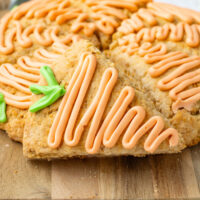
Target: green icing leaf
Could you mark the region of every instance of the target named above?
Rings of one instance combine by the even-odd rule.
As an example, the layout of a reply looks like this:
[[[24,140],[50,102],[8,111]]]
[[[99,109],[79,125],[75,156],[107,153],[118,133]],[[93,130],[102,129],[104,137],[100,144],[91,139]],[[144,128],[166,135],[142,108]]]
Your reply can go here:
[[[54,75],[53,72],[50,67],[46,66],[43,66],[40,71],[46,80],[48,84],[48,86],[31,85],[30,88],[31,92],[37,95],[40,94],[44,94],[45,96],[43,97],[30,107],[30,111],[33,112],[37,112],[49,106],[59,99],[60,97],[64,95],[66,91],[64,88],[64,86],[60,86],[56,80]]]
[[[37,95],[42,94],[47,95],[52,92],[56,89],[57,89],[62,86],[57,85],[55,86],[41,86],[33,84],[33,85],[30,86],[30,88],[31,92]]]
[[[49,86],[58,85],[59,85],[56,79],[55,78],[54,74],[50,67],[46,66],[42,66],[44,67],[41,67],[40,72],[46,80]]]
[[[4,96],[1,92],[0,95],[0,123],[5,123],[7,121],[6,112],[6,103],[4,99]]]
[[[60,86],[57,86],[57,88],[55,88],[48,94],[43,97],[30,107],[30,111],[33,112],[38,112],[38,111],[43,109],[51,105],[52,104],[59,98],[65,94],[65,90],[64,87]],[[45,87],[44,85],[43,87]]]

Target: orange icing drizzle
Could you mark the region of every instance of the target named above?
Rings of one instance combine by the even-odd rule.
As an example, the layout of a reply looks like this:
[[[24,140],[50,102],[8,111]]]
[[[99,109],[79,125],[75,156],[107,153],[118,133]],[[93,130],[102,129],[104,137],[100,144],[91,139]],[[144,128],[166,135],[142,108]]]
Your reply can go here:
[[[29,107],[31,102],[31,93],[29,90],[29,86],[39,80],[39,76],[35,75],[32,75],[28,73],[20,71],[21,70],[16,69],[13,65],[9,64],[2,64],[0,68],[0,83],[13,87],[18,90],[26,94],[26,96],[21,97],[14,95],[11,94],[1,89],[0,90],[4,95],[5,97],[6,103],[9,105],[23,109],[25,109]]]
[[[139,31],[140,30],[144,27],[144,23],[143,22],[137,14],[133,14],[130,19],[127,19],[123,21],[121,25],[118,29],[118,31],[124,34],[126,34]]]
[[[134,21],[139,20],[144,26],[145,21],[148,25],[153,26],[157,24],[159,20],[155,17],[159,17],[169,22],[174,22],[176,18],[185,23],[189,24],[196,23],[200,23],[200,12],[184,8],[179,7],[165,3],[153,2],[147,4],[147,8],[148,9],[144,8],[139,9],[136,13],[131,16],[131,19],[127,19],[123,21],[122,25],[120,27],[119,31],[124,33],[127,34],[126,32],[126,28],[128,25],[133,27],[132,28],[131,32],[135,32],[134,25]],[[131,29],[131,27],[128,28]]]
[[[32,60],[27,56],[21,56],[17,61],[17,66],[12,65],[7,63],[0,66],[0,83],[7,85],[14,88],[18,91],[19,91],[25,94],[21,96],[17,96],[16,94],[12,94],[3,89],[0,88],[0,92],[4,94],[5,98],[7,104],[18,108],[21,109],[27,109],[30,107],[31,103],[32,94],[29,89],[30,84],[38,83],[40,79],[40,70],[39,72],[40,67],[45,65],[48,63],[44,63]]]
[[[130,10],[132,12],[133,12],[137,11],[138,7],[141,3],[146,3],[151,1],[149,0],[122,0],[124,1],[118,0],[100,0],[102,1],[94,0],[86,0],[86,4],[89,6],[99,6],[97,5],[110,6],[112,8],[118,8]]]
[[[37,0],[34,0],[24,3],[15,9],[13,13],[13,17],[15,20],[19,20],[24,16],[30,19],[31,18],[40,18],[45,17],[53,10],[58,10],[66,8],[70,6],[70,4],[69,0],[48,0],[41,0],[43,1]]]
[[[52,40],[57,43],[61,43],[67,45],[71,43],[75,43],[80,40],[81,37],[77,35],[73,34],[68,34],[61,38],[58,34],[59,34],[59,27],[55,26],[57,27],[52,27],[51,36]]]
[[[93,10],[91,15],[84,13],[81,9],[72,7],[69,0],[42,0],[44,1],[35,0],[23,4],[2,18],[0,25],[0,53],[9,54],[14,51],[14,38],[16,37],[18,43],[25,48],[32,46],[33,42],[29,35],[33,34],[36,40],[40,45],[47,46],[51,45],[56,40],[51,36],[52,29],[54,29],[54,36],[59,32],[51,27],[46,29],[41,25],[35,25],[27,27],[24,31],[19,21],[23,16],[29,19],[36,18],[45,18],[51,21],[56,21],[59,25],[75,19],[71,27],[71,31],[76,34],[82,30],[86,36],[91,36],[94,32],[97,29],[108,35],[112,34],[119,25],[121,21],[123,21],[119,31],[126,34],[141,30],[138,36],[138,40],[146,37],[147,40],[153,39],[167,39],[168,34],[172,35],[171,39],[174,41],[181,41],[186,33],[186,43],[192,47],[196,47],[199,45],[200,41],[199,37],[200,31],[199,25],[187,25],[193,22],[200,23],[200,13],[189,9],[181,8],[172,5],[161,3],[148,3],[147,5],[148,9],[141,8],[137,13],[132,15],[131,19],[123,20],[128,17],[122,9],[126,9],[135,12],[141,4],[147,3],[148,1],[126,0],[123,1],[119,0],[87,0],[86,4]],[[177,27],[173,24],[168,25],[161,27],[156,27],[151,30],[147,29],[143,29],[145,21],[152,26],[157,24],[157,20],[154,18],[158,16],[170,21],[174,21],[175,17],[181,19],[184,23],[184,25],[177,25]],[[8,24],[11,19],[14,19],[16,27],[14,27],[7,33]],[[91,22],[92,19],[95,22]],[[177,31],[179,35],[176,34]]]
[[[6,36],[5,37],[5,32],[6,32],[9,21],[11,17],[11,13],[6,14],[2,19],[1,17],[0,24],[0,53],[7,54],[9,54],[13,52],[14,50],[14,46],[12,42],[14,37],[16,33],[15,29],[12,29],[11,32],[10,30]]]
[[[59,43],[55,42],[52,46],[52,49],[56,52],[62,54],[64,54],[68,48],[69,47],[63,44],[58,42]]]
[[[156,40],[164,40],[169,39],[170,41],[179,42],[183,40],[185,40],[186,44],[191,47],[198,47],[200,43],[200,25],[196,25],[196,24],[191,25],[180,22],[181,23],[175,24],[168,23],[162,26],[155,26],[151,28],[143,28],[136,33],[132,33],[132,37],[134,41],[134,42],[138,43],[142,41],[149,42],[153,42]],[[120,30],[124,32],[125,30],[125,26],[122,27],[124,28],[120,27]],[[128,29],[127,28],[127,33],[129,33],[132,28]]]
[[[124,20],[128,16],[120,9],[127,9],[131,11],[136,11],[138,7],[143,4],[149,1],[126,0],[122,1],[116,0],[86,1],[86,4],[91,7],[92,13],[88,14],[84,13],[81,9],[72,7],[69,0],[45,0],[41,1],[35,0],[23,4],[15,9],[5,16],[2,19],[0,23],[0,53],[5,54],[10,54],[15,50],[14,45],[15,37],[20,46],[24,48],[28,48],[33,45],[32,36],[33,35],[35,40],[42,46],[50,46],[53,42],[58,42],[59,38],[58,35],[59,31],[58,27],[52,27],[46,28],[43,25],[39,24],[28,26],[27,28],[23,29],[22,25],[19,20],[23,17],[26,17],[27,19],[38,18],[45,18],[45,20],[56,21],[56,23],[60,25],[73,20],[72,25],[70,29],[71,32],[76,33],[82,31],[87,36],[91,36],[97,29],[104,33],[109,35],[113,33],[118,26],[120,25],[120,21]],[[6,30],[8,29],[8,25],[11,19],[14,19],[14,25],[7,34]],[[65,43],[65,37],[60,41]]]
[[[121,8],[121,9],[125,8],[129,10],[133,11],[137,10],[137,6],[136,6],[134,1],[126,0],[122,1],[110,0],[100,0],[102,1],[94,0],[87,0],[86,3],[86,4],[92,8],[93,13],[91,16],[95,21],[95,22],[97,29],[104,33],[109,35],[112,34],[119,25],[119,21],[123,20],[128,17],[127,16],[123,11],[119,9]]]
[[[81,13],[83,14],[80,14],[78,18],[76,20],[74,24],[72,24],[71,31],[74,33],[76,33],[83,29],[84,34],[87,36],[91,36],[94,32],[96,29],[96,25],[94,23],[90,22],[84,22],[89,19],[89,15],[85,13]]]
[[[176,18],[180,19],[183,23],[181,23],[175,28],[176,24],[170,24],[165,26],[165,29],[171,29],[167,31],[171,31],[173,36],[173,34],[178,35],[176,32],[180,34],[178,41],[182,40],[184,36],[184,32],[192,37],[199,38],[200,31],[199,25],[196,24],[192,25],[189,24],[193,23],[200,23],[200,13],[196,11],[193,11],[189,9],[177,7],[173,5],[163,3],[153,2],[147,4],[148,9],[144,8],[139,9],[138,12],[134,13],[131,17],[131,18],[124,20],[121,25],[118,29],[118,31],[124,34],[134,33],[140,31],[146,24],[147,22],[147,25],[154,26],[158,23],[158,19],[155,17],[160,17],[170,22],[173,22]],[[199,43],[197,44],[192,44],[189,46],[195,47],[200,44]],[[162,34],[167,34],[165,30],[159,30],[164,33]],[[165,35],[163,39],[166,39],[167,35]],[[153,32],[156,31],[152,30]],[[188,43],[190,43],[189,40]]]
[[[60,0],[56,1],[51,1],[45,0],[41,2],[37,1],[31,1],[20,6],[3,17],[0,22],[0,53],[5,54],[11,54],[14,50],[14,43],[15,35],[17,41],[21,47],[25,48],[32,47],[33,43],[31,35],[33,35],[35,40],[42,46],[47,46],[52,45],[53,42],[58,42],[66,44],[72,41],[70,40],[77,41],[78,37],[71,34],[63,37],[65,38],[60,38],[59,33],[59,27],[53,27],[45,28],[45,26],[38,24],[29,26],[23,30],[22,24],[18,21],[24,16],[28,18],[38,17],[36,18],[45,17],[47,13],[52,20],[53,13],[50,11],[60,11],[60,8],[63,12],[63,14],[59,14],[56,19],[59,24],[63,23],[67,20],[66,16],[68,13],[70,18],[74,19],[73,14],[74,16],[77,11],[78,13],[75,18],[79,17],[81,13],[80,9],[66,8],[70,5],[69,1],[64,1]],[[14,24],[15,25],[7,34],[6,32],[10,19],[15,19]],[[91,26],[88,26],[88,31],[90,31]],[[69,13],[66,12],[66,9],[68,9]],[[49,3],[47,7],[45,3]],[[73,31],[76,32],[78,31]]]
[[[81,58],[78,66],[76,69],[67,89],[67,91],[65,95],[59,108],[59,110],[54,121],[48,137],[48,143],[52,148],[56,148],[60,145],[62,138],[64,132],[68,121],[70,116],[70,112],[75,113],[77,118],[77,116],[78,112],[83,101],[92,78],[96,67],[96,60],[95,56],[86,53],[81,56]],[[73,105],[75,105],[73,109],[72,111],[72,108]],[[66,104],[70,106],[67,108]],[[77,97],[77,101],[75,103],[75,101]],[[77,114],[75,112],[76,110]]]
[[[197,11],[185,8],[178,7],[174,5],[172,5],[165,3],[156,2],[152,2],[147,4],[147,8],[149,9],[149,12],[153,13],[154,16],[160,17],[168,21],[173,21],[177,18],[182,21],[189,24],[194,23],[200,23],[200,12],[197,12]]]
[[[56,42],[53,43],[52,48],[55,52],[54,53],[46,50],[42,48],[38,49],[34,51],[34,57],[35,57],[42,62],[49,63],[50,63],[58,59],[60,55],[65,53],[65,52],[68,48],[68,44],[73,43],[74,43],[80,40],[80,36],[74,35],[75,34],[70,34],[63,38],[57,38],[56,33],[51,33],[55,36],[52,36]]]
[[[130,56],[136,53],[144,58],[147,63],[157,63],[149,68],[149,74],[154,78],[162,76],[166,73],[167,75],[159,80],[157,86],[160,90],[169,91],[169,95],[174,102],[171,107],[175,113],[180,108],[184,108],[189,111],[191,111],[193,106],[196,102],[200,100],[200,87],[194,85],[200,82],[200,56],[189,56],[185,53],[179,52],[168,52],[165,44],[161,43],[154,46],[150,43],[143,43],[139,48],[137,44],[132,43],[132,38],[130,34],[130,42],[128,35],[118,42],[121,47],[123,52],[127,52]],[[167,72],[172,69],[175,69],[169,73]],[[188,88],[192,86],[192,88]]]
[[[137,32],[143,28],[145,27],[145,21],[148,25],[153,26],[155,26],[157,24],[157,20],[150,11],[144,8],[140,8],[137,13],[132,14],[130,18],[128,19],[123,20],[123,21],[118,29],[118,31],[124,34],[127,34]]]
[[[57,53],[50,52],[44,49],[38,49],[34,51],[34,57],[36,57],[39,61],[47,63],[51,63],[59,58],[61,54]]]
[[[117,81],[118,75],[116,68],[107,68],[103,75],[97,92],[93,100],[81,119],[77,126],[76,125],[79,113],[92,80],[96,67],[96,59],[94,55],[85,52],[81,57],[80,61],[72,77],[68,86],[67,91],[61,103],[55,118],[48,137],[48,145],[52,148],[58,148],[61,144],[63,136],[64,134],[64,141],[69,146],[76,146],[79,142],[86,126],[91,122],[88,134],[86,138],[85,148],[88,153],[93,154],[98,152],[103,141],[104,147],[112,148],[117,142],[121,134],[124,133],[122,140],[123,148],[130,149],[134,147],[143,135],[150,131],[150,132],[144,143],[144,149],[149,152],[153,153],[163,141],[169,138],[169,142],[170,146],[176,146],[179,140],[178,133],[175,129],[169,128],[164,131],[164,123],[162,118],[158,116],[153,117],[143,124],[146,113],[143,108],[139,106],[133,107],[127,111],[128,108],[134,97],[134,89],[128,86],[123,89],[110,111],[102,122],[102,118],[113,89]]]
[[[65,44],[68,44],[72,42],[77,42],[80,38],[79,36],[72,34],[65,35],[64,37],[60,38],[59,35],[59,27],[55,26],[56,27],[50,27],[46,29],[45,28],[43,25],[34,25],[27,27],[24,31],[21,24],[17,21],[15,21],[16,29],[16,37],[17,41],[23,48],[27,48],[32,46],[33,43],[31,38],[30,37],[30,36],[32,33],[35,39],[39,44],[43,46],[47,46],[52,45],[53,42],[57,42]],[[9,38],[8,36],[5,41],[6,44],[12,44],[14,38]],[[14,51],[14,47],[13,46],[12,51]],[[10,53],[11,51],[7,52]]]
[[[80,38],[79,36],[71,34],[68,35],[63,38],[58,38],[58,33],[59,29],[55,26],[50,34],[52,38],[55,43],[53,43],[52,48],[56,53],[50,52],[44,49],[37,49],[33,54],[37,61],[31,60],[28,56],[24,56],[20,57],[17,61],[17,68],[10,64],[3,64],[0,68],[0,82],[6,85],[13,87],[18,90],[25,94],[25,96],[20,96],[14,95],[2,89],[0,91],[4,94],[5,98],[7,104],[22,109],[28,109],[31,104],[31,93],[29,89],[29,86],[34,83],[38,83],[40,79],[40,67],[49,64],[58,59],[61,54],[65,53],[69,43],[78,41]],[[22,36],[18,37],[18,38],[24,46],[28,46],[29,42],[28,37],[26,37]],[[21,31],[21,27],[19,23],[16,24],[20,30],[17,31],[20,36]]]

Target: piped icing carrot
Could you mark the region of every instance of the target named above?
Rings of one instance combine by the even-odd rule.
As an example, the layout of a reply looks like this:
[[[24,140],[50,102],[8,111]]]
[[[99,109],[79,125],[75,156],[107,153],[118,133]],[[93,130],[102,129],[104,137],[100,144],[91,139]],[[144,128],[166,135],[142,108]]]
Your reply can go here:
[[[174,112],[177,112],[179,108],[184,108],[189,111],[191,111],[195,103],[197,103],[200,99],[200,86],[194,86],[194,84],[198,84],[200,81],[200,56],[189,56],[185,53],[179,52],[180,51],[174,52],[168,52],[165,44],[161,43],[154,46],[150,43],[143,43],[140,47],[136,42],[135,44],[131,34],[119,40],[119,44],[123,52],[127,52],[130,55],[137,54],[145,59],[146,63],[155,64],[149,68],[149,73],[153,79],[154,78],[159,77],[166,73],[167,75],[163,77],[158,81],[157,86],[160,90],[169,91],[169,95],[173,101],[172,108]],[[171,69],[175,69],[169,73],[167,72]],[[191,86],[193,88],[187,88]]]
[[[4,97],[4,96],[0,91],[0,123],[5,123],[7,121],[6,112],[6,103]]]
[[[65,94],[65,91],[64,86],[60,86],[56,80],[54,75],[53,72],[50,67],[46,66],[43,66],[40,70],[41,73],[47,82],[48,84],[48,86],[31,85],[30,88],[31,92],[38,95],[39,94],[44,94],[45,96],[43,97],[31,106],[29,110],[32,112],[37,112],[49,106],[59,99],[59,98]]]
[[[108,148],[114,147],[118,141],[120,136],[123,134],[122,144],[124,148],[129,149],[134,148],[143,135],[149,133],[149,134],[144,143],[144,149],[152,154],[156,150],[163,141],[169,138],[169,143],[171,147],[177,145],[179,140],[178,132],[175,129],[171,128],[164,130],[164,122],[162,118],[158,116],[154,116],[144,123],[144,120],[146,115],[143,107],[137,106],[128,109],[134,97],[134,89],[128,86],[123,89],[110,111],[103,121],[102,118],[108,103],[109,99],[117,80],[118,76],[117,70],[114,68],[107,68],[103,74],[97,92],[90,105],[76,126],[78,115],[85,98],[87,92],[91,83],[92,78],[96,68],[97,63],[94,55],[85,52],[81,57],[78,65],[70,81],[65,95],[60,105],[52,126],[49,133],[48,140],[48,145],[52,148],[58,148],[61,144],[63,136],[65,144],[69,146],[74,146],[78,145],[86,127],[90,124],[90,126],[87,137],[86,136],[85,148],[88,153],[93,154],[98,153],[99,150],[102,144]]]

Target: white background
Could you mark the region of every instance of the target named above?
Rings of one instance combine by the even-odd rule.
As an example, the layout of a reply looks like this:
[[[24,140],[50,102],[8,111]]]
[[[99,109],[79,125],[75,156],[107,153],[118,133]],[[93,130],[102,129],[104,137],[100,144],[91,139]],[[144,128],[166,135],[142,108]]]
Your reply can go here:
[[[200,0],[154,0],[160,2],[164,2],[168,3],[173,4],[184,7],[194,9],[198,11],[200,11]]]

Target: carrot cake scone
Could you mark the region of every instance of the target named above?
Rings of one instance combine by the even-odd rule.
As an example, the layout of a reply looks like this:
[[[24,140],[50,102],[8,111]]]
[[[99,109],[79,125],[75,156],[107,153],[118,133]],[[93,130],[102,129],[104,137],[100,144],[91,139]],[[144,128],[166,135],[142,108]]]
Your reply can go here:
[[[64,97],[55,104],[40,111],[35,113],[29,112],[26,119],[23,143],[24,151],[24,155],[30,158],[57,158],[92,155],[101,156],[133,155],[137,156],[149,153],[164,153],[177,152],[184,148],[184,143],[181,135],[171,124],[169,120],[164,118],[162,114],[156,110],[155,105],[149,101],[148,96],[136,89],[137,85],[133,78],[129,77],[122,72],[120,67],[117,68],[111,61],[107,60],[103,54],[89,42],[81,40],[67,49],[66,51],[56,64],[52,67],[55,77],[59,84],[65,86],[66,90]],[[33,96],[34,109],[40,109],[41,96],[37,95]]]
[[[200,18],[200,12],[163,3],[155,2],[148,0],[42,0],[33,0],[19,6],[8,13],[1,19],[0,24],[0,129],[5,130],[12,139],[23,142],[24,155],[30,158],[42,158],[46,159],[79,156],[105,156],[128,155],[140,156],[155,153],[172,153],[179,152],[186,147],[196,144],[200,141]]]

